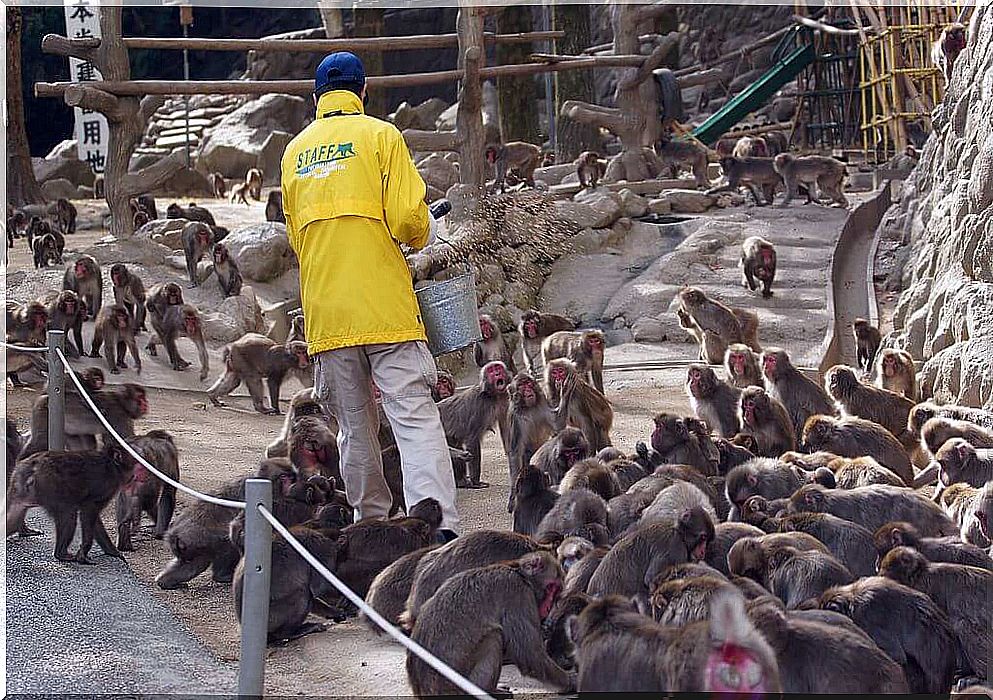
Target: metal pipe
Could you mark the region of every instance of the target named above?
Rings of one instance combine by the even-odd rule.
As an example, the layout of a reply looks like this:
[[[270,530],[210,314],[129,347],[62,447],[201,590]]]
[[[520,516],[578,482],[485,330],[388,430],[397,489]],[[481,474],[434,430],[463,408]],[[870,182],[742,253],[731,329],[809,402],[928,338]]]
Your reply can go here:
[[[48,350],[47,356],[48,366],[48,383],[47,387],[48,403],[48,450],[63,450],[65,445],[64,399],[65,395],[65,382],[64,369],[56,351],[64,351],[65,345],[65,332],[61,330],[49,330],[47,334]]]
[[[239,665],[238,696],[262,698],[264,692],[265,659],[268,631],[272,527],[259,511],[260,505],[272,510],[272,482],[267,479],[247,479],[245,489],[245,526],[244,573],[241,618],[241,653]]]

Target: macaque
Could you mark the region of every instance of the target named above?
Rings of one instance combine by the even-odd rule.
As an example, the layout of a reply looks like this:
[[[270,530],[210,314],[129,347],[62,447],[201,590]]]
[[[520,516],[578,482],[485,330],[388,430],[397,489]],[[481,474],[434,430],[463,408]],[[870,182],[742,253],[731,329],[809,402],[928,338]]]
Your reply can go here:
[[[546,441],[534,454],[530,463],[548,475],[553,486],[559,484],[564,476],[575,463],[589,457],[591,453],[589,444],[584,434],[580,429],[570,426],[564,428],[551,438]]]
[[[197,348],[201,368],[198,380],[204,381],[209,373],[209,359],[203,335],[203,327],[200,315],[196,308],[187,304],[168,306],[160,320],[154,313],[151,317],[154,332],[149,339],[146,348],[151,356],[156,357],[158,344],[165,345],[170,364],[174,371],[183,371],[191,364],[183,359],[175,341],[180,337],[188,337]]]
[[[154,220],[158,219],[158,213],[156,204],[153,195],[145,193],[138,196],[134,200],[138,206],[148,214],[150,220]]]
[[[825,388],[838,405],[845,416],[853,416],[874,422],[885,428],[901,441],[905,447],[912,450],[917,446],[914,437],[907,429],[909,416],[914,406],[913,402],[900,394],[866,384],[860,382],[853,369],[844,365],[835,365],[825,375]]]
[[[250,205],[248,198],[250,188],[247,183],[241,182],[232,186],[230,196],[230,201],[232,204],[239,203],[243,203],[247,206]]]
[[[505,339],[496,322],[490,315],[480,314],[479,321],[482,339],[474,344],[474,356],[477,367],[483,368],[489,362],[498,361],[502,362],[512,374],[516,374],[516,367]]]
[[[963,483],[979,488],[989,481],[993,480],[993,448],[977,448],[964,438],[955,437],[946,441],[935,453],[935,460],[939,466],[938,483],[933,498],[937,502],[943,489],[955,483]]]
[[[306,344],[295,340],[281,345],[271,339],[256,333],[248,333],[238,340],[228,345],[221,354],[225,367],[225,372],[208,390],[208,397],[214,405],[224,406],[219,397],[229,395],[240,383],[244,382],[251,396],[254,409],[263,414],[280,414],[279,401],[280,388],[287,374],[295,375],[304,383],[308,383],[311,366]],[[263,378],[267,383],[271,405],[266,408],[263,396],[262,385]]]
[[[567,424],[579,427],[586,436],[591,450],[597,451],[610,445],[610,432],[613,422],[613,410],[608,400],[596,389],[588,384],[582,377],[574,362],[564,358],[549,361],[546,365],[545,376],[547,393],[552,403],[556,405],[557,427],[562,428]]]
[[[186,265],[191,288],[199,285],[197,270],[197,264],[200,259],[208,255],[214,243],[211,227],[199,222],[190,222],[183,229],[181,235],[186,261]]]
[[[744,158],[759,157],[764,158],[770,156],[767,146],[766,141],[763,137],[756,137],[742,136],[736,143],[732,152],[733,157],[741,159]]]
[[[826,415],[813,415],[807,420],[802,433],[802,444],[806,450],[811,452],[821,450],[835,453],[840,456],[854,458],[864,456],[869,456],[898,475],[908,485],[912,484],[914,477],[911,461],[907,452],[896,437],[882,426],[870,421],[854,417],[837,418]]]
[[[72,561],[82,564],[95,564],[88,556],[94,539],[106,555],[118,558],[124,558],[111,540],[100,518],[101,513],[123,484],[130,480],[136,463],[126,451],[114,442],[109,442],[103,451],[63,452],[39,452],[21,460],[14,469],[7,495],[6,533],[10,535],[20,530],[29,508],[40,505],[55,522],[56,531],[54,556],[57,561]],[[76,530],[77,518],[82,528],[80,543],[75,555],[68,551]]]
[[[50,234],[46,234],[39,236],[35,236],[31,242],[33,263],[36,269],[47,268],[50,264],[54,265],[61,262],[61,257],[59,254],[56,240],[54,236]]]
[[[167,208],[166,212],[167,218],[184,218],[191,222],[200,222],[206,224],[213,229],[216,227],[216,222],[212,214],[205,208],[199,206],[195,203],[190,203],[185,209],[175,202]]]
[[[214,243],[212,253],[214,268],[223,297],[237,296],[240,294],[243,281],[236,262],[231,257],[227,247],[222,243]]]
[[[8,301],[6,309],[6,341],[13,344],[43,346],[47,344],[46,338],[49,319],[49,315],[46,307],[42,302],[36,301],[21,305]]]
[[[761,283],[763,297],[767,298],[772,296],[771,287],[775,277],[777,260],[776,252],[772,243],[758,236],[750,236],[743,241],[740,264],[742,271],[742,285],[754,292]]]
[[[215,172],[208,175],[208,183],[212,192],[213,197],[217,199],[223,199],[226,195],[226,186],[224,177],[220,172]]]
[[[148,291],[145,305],[147,310],[152,315],[153,327],[156,320],[161,321],[169,306],[178,305],[182,305],[184,301],[182,290],[177,283],[171,283],[157,284],[152,286]]]
[[[730,438],[740,432],[740,420],[738,414],[738,407],[741,391],[719,379],[714,371],[707,365],[696,363],[689,365],[685,388],[691,407],[698,418],[723,437]]]
[[[285,223],[285,217],[283,209],[283,202],[281,190],[271,190],[268,195],[265,210],[266,221]]]
[[[880,526],[873,535],[873,540],[877,554],[877,561],[881,561],[892,548],[903,546],[912,547],[926,557],[928,561],[952,563],[975,567],[993,572],[993,558],[979,547],[962,541],[957,537],[923,537],[916,527],[907,522],[893,521]]]
[[[651,435],[652,449],[668,463],[691,466],[705,476],[716,476],[719,457],[716,448],[710,439],[709,431],[692,418],[685,418],[669,413],[659,413],[653,419],[654,426]]]
[[[939,68],[945,81],[946,87],[950,80],[954,64],[958,56],[967,45],[966,28],[961,23],[955,22],[946,26],[932,46],[931,59],[934,65]]]
[[[880,351],[876,367],[876,385],[880,388],[902,394],[908,399],[915,402],[918,400],[918,391],[914,360],[910,354],[904,351],[889,348],[885,348]]]
[[[582,189],[591,188],[595,189],[606,172],[606,162],[601,159],[599,154],[593,151],[583,151],[574,162],[576,168],[576,172]]]
[[[517,375],[508,387],[509,404],[508,413],[508,452],[511,492],[508,504],[508,512],[514,512],[514,488],[521,470],[530,463],[531,459],[536,452],[555,432],[555,417],[542,390],[536,381],[526,373],[522,372]]]
[[[516,474],[511,488],[510,509],[513,515],[513,532],[533,536],[546,515],[552,510],[559,498],[559,494],[553,490],[550,477],[547,473],[536,467],[526,464]]]
[[[776,347],[769,347],[762,353],[760,361],[766,388],[771,396],[783,404],[790,416],[796,437],[802,436],[806,420],[814,415],[834,416],[836,411],[834,402],[821,385],[804,374],[794,367],[786,351]],[[861,455],[845,455],[854,457]]]
[[[787,545],[767,545],[760,539],[744,538],[733,545],[728,555],[729,572],[737,576],[746,576],[755,580],[777,597],[781,599],[788,609],[794,609],[811,599],[818,599],[828,588],[853,582],[854,578],[850,571],[831,554],[815,550],[803,550]]]
[[[114,294],[115,303],[124,306],[128,312],[135,320],[135,331],[147,329],[145,322],[146,316],[146,295],[144,285],[138,275],[128,270],[124,263],[116,263],[111,268],[110,272]]]
[[[830,196],[831,201],[844,207],[849,205],[844,193],[844,183],[847,176],[846,163],[830,157],[815,155],[796,157],[788,153],[780,153],[773,160],[775,170],[782,176],[786,191],[784,199],[779,206],[786,207],[798,193],[799,184],[804,184],[808,189],[808,201],[819,201],[818,187]]]
[[[708,158],[706,149],[696,141],[687,139],[687,140],[664,138],[655,145],[655,152],[664,165],[675,170],[681,165],[689,167],[693,174],[696,188],[708,187],[710,183],[708,176]]]
[[[732,156],[727,156],[720,160],[722,170],[728,182],[724,185],[709,189],[706,194],[716,194],[723,191],[737,191],[743,184],[750,190],[758,206],[771,204],[777,189],[783,185],[783,178],[775,169],[772,158],[739,158]]]
[[[77,294],[69,289],[58,292],[52,290],[37,301],[46,305],[48,323],[46,327],[50,330],[62,330],[65,334],[67,357],[79,357],[83,353],[82,326],[86,313],[85,309]],[[70,330],[74,341],[70,341]]]
[[[852,327],[856,345],[857,367],[867,373],[871,368],[882,339],[880,331],[863,318],[857,318],[852,322]]]
[[[114,304],[101,309],[96,320],[90,357],[99,357],[101,345],[106,342],[104,355],[110,374],[119,374],[121,368],[127,368],[125,357],[125,348],[131,352],[136,374],[141,374],[141,360],[135,340],[134,320],[124,305]]]
[[[103,284],[100,267],[95,258],[88,255],[83,255],[67,268],[63,280],[63,289],[73,290],[85,304],[88,316],[92,315],[94,319],[102,306]]]
[[[534,187],[533,173],[541,161],[541,149],[533,144],[522,142],[510,142],[502,145],[491,145],[486,148],[485,157],[488,164],[495,167],[496,173],[496,185],[499,185],[501,193],[505,193],[507,173],[512,172],[521,181],[530,187]]]
[[[547,337],[542,344],[542,357],[545,367],[552,359],[567,358],[575,364],[577,371],[581,373],[598,392],[604,394],[603,379],[603,365],[605,345],[605,338],[603,332],[598,330],[586,330],[584,331],[559,331]]]
[[[437,403],[456,394],[456,386],[454,378],[450,373],[442,369],[438,369],[438,377],[434,387],[431,388],[433,400]],[[300,319],[302,324],[303,316],[298,316],[293,320]],[[302,336],[298,340],[306,340]]]
[[[685,287],[678,294],[677,316],[681,325],[695,338],[700,345],[699,359],[710,364],[719,364],[723,361],[728,345],[735,343],[744,343],[757,352],[761,350],[757,338],[757,317],[753,313],[731,308],[715,300],[709,298],[702,290],[691,287]]]
[[[724,365],[730,384],[739,389],[743,389],[749,386],[764,386],[763,382],[762,373],[759,366],[760,362],[760,357],[746,345],[739,343],[733,343],[728,346],[724,359]]]
[[[731,470],[725,480],[725,495],[732,508],[728,517],[730,521],[739,520],[746,503],[754,496],[760,496],[768,501],[789,498],[803,482],[802,475],[785,463],[777,459],[756,458]]]
[[[245,179],[245,184],[248,185],[250,196],[257,201],[261,201],[261,195],[263,183],[263,173],[261,169],[257,168],[252,168],[247,171]]]
[[[437,404],[449,445],[467,451],[471,456],[469,463],[465,465],[468,473],[456,473],[456,483],[459,488],[487,488],[489,483],[481,481],[481,449],[482,435],[499,425],[502,440],[508,440],[507,416],[508,398],[506,393],[511,378],[503,362],[495,361],[486,364],[480,371],[480,382]],[[457,470],[462,471],[461,465]]]
[[[774,157],[780,153],[789,151],[789,140],[786,134],[782,131],[772,131],[764,133],[763,138],[765,142],[768,157]]]
[[[169,527],[174,513],[176,488],[164,482],[154,475],[143,465],[139,463],[135,465],[131,479],[122,485],[116,500],[116,515],[118,539],[117,546],[120,551],[134,551],[132,535],[140,526],[143,513],[147,513],[155,525],[153,535],[157,539],[162,539]],[[162,430],[154,430],[129,441],[139,454],[154,467],[175,480],[179,480],[178,452],[172,435]]]
[[[560,315],[543,313],[533,310],[528,310],[523,313],[519,327],[522,344],[522,350],[527,368],[535,377],[538,370],[537,362],[541,357],[543,342],[546,338],[559,331],[571,331],[575,329],[575,321]]]
[[[748,387],[742,391],[740,398],[739,413],[743,433],[753,436],[760,456],[769,457],[779,457],[782,453],[796,449],[796,437],[788,412],[781,402],[760,387]]]

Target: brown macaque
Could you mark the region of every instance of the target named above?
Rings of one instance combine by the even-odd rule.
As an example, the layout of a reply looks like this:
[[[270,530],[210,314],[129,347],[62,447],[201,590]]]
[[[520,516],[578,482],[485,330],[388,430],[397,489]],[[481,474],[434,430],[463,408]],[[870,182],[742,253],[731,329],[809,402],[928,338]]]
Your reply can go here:
[[[782,131],[772,131],[764,134],[763,138],[766,145],[768,157],[773,157],[789,150],[789,140],[786,133]]]
[[[558,427],[563,428],[566,424],[579,427],[586,437],[592,451],[597,451],[610,445],[610,432],[613,422],[613,409],[603,394],[588,384],[581,376],[575,364],[567,359],[561,358],[547,362],[545,371],[548,394],[552,403],[556,405]]]
[[[574,162],[578,179],[582,189],[591,188],[595,189],[598,185],[599,181],[604,177],[606,170],[606,163],[597,152],[591,151],[584,151],[578,156]]]
[[[637,526],[642,527],[647,524],[677,520],[680,514],[694,508],[698,508],[706,512],[713,522],[717,522],[718,518],[709,496],[700,489],[689,482],[679,481],[661,490],[651,503],[643,510]]]
[[[920,430],[921,448],[933,459],[942,445],[952,438],[961,438],[977,448],[989,449],[993,447],[993,431],[986,429],[971,422],[938,416],[928,420]],[[936,464],[932,464],[915,478],[915,488],[928,483],[932,483],[937,477]],[[934,472],[926,475],[928,471]]]
[[[899,393],[915,403],[918,399],[918,392],[914,360],[910,354],[904,351],[884,347],[879,354],[876,366],[876,385],[880,388]]]
[[[602,394],[604,393],[603,380],[603,367],[605,344],[604,332],[597,330],[586,330],[584,331],[559,331],[546,338],[542,344],[542,359],[545,366],[553,359],[566,358],[575,363],[577,370]]]
[[[743,184],[750,190],[758,206],[772,204],[776,190],[783,186],[783,180],[780,174],[775,170],[773,158],[759,158],[755,157],[737,158],[732,155],[721,158],[720,162],[721,168],[727,180],[727,184],[709,189],[706,194],[716,194],[723,191],[737,191]]]
[[[988,482],[983,488],[976,488],[964,483],[954,483],[942,491],[939,500],[939,505],[957,527],[961,541],[973,544],[989,551],[991,543],[989,523],[990,501],[993,497],[993,482]]]
[[[280,574],[272,578],[269,594],[270,598],[267,625],[267,644],[279,644],[327,629],[323,623],[307,622],[308,614],[335,615],[321,599],[336,590],[277,533],[272,542],[271,567]],[[334,530],[316,530],[298,524],[290,528],[292,534],[310,554],[331,571],[335,571],[339,558],[339,538]],[[232,589],[236,618],[241,622],[245,562],[241,558],[233,574]]]
[[[559,484],[567,471],[577,462],[587,458],[591,455],[589,443],[582,430],[569,426],[558,432],[555,436],[548,439],[534,454],[530,463],[548,475],[553,485]]]
[[[103,451],[63,452],[38,452],[18,462],[14,469],[6,500],[6,534],[11,535],[23,527],[26,514],[31,507],[41,506],[55,523],[56,530],[54,556],[59,561],[73,561],[83,564],[95,564],[88,556],[94,539],[106,555],[123,558],[111,540],[99,516],[122,485],[130,479],[136,463],[126,451],[115,443],[109,443]],[[75,555],[68,551],[76,530],[77,518],[82,530],[80,543]]]
[[[740,420],[738,414],[738,407],[741,391],[719,379],[714,371],[708,365],[695,363],[688,367],[685,388],[691,407],[698,418],[723,437],[730,438],[740,432]]]
[[[931,61],[941,72],[947,86],[951,79],[954,63],[961,52],[967,44],[966,26],[956,21],[946,26],[932,46],[931,53]]]
[[[685,418],[669,413],[659,413],[653,419],[654,427],[651,436],[651,446],[666,462],[674,464],[685,464],[693,467],[706,476],[716,476],[719,456],[705,429],[697,429],[692,418]]]
[[[869,372],[872,366],[882,340],[881,332],[864,318],[856,318],[851,324],[856,346],[857,367],[864,372]]]
[[[725,489],[726,497],[731,506],[731,512],[728,519],[732,521],[741,519],[743,506],[752,496],[761,496],[769,501],[788,498],[805,482],[803,476],[784,462],[775,459],[757,458],[731,470],[725,480]]]
[[[595,545],[587,539],[582,537],[573,536],[565,538],[556,550],[556,555],[565,575],[576,564],[589,554],[594,551]]]
[[[505,192],[507,173],[512,172],[517,179],[524,182],[529,187],[534,187],[533,173],[541,161],[541,148],[532,144],[518,141],[499,145],[488,145],[485,151],[485,157],[488,164],[495,167],[496,175],[495,184],[499,186],[501,193]]]
[[[111,266],[110,274],[113,288],[115,303],[126,307],[129,313],[135,320],[135,330],[148,330],[145,323],[146,315],[146,294],[144,284],[138,275],[128,270],[124,263],[117,263]]]
[[[126,383],[91,393],[91,397],[99,410],[118,434],[126,438],[134,436],[133,421],[147,414],[148,408],[145,389],[137,384]],[[65,418],[65,447],[69,451],[96,450],[96,435],[105,435],[105,428],[76,391],[68,391],[65,396],[64,414]],[[48,442],[48,395],[40,395],[35,401],[32,410],[30,438],[20,454],[22,460],[30,455],[47,450]],[[109,438],[105,436],[104,441],[105,446]]]
[[[248,199],[249,191],[249,187],[247,183],[242,182],[232,185],[230,195],[230,203],[234,204],[237,203],[244,203],[246,206],[250,205]]]
[[[896,486],[904,486],[905,482],[896,473],[880,464],[874,458],[866,456],[857,458],[836,457],[827,464],[827,468],[834,472],[836,488],[843,489],[848,489],[875,484],[886,484]]]
[[[83,255],[67,268],[63,280],[63,289],[73,290],[85,304],[88,316],[94,318],[102,307],[103,283],[100,267],[95,258],[88,255]]]
[[[280,344],[265,336],[255,333],[249,333],[225,347],[222,356],[226,371],[208,390],[208,397],[214,405],[223,406],[220,397],[228,395],[244,381],[251,396],[254,410],[264,414],[280,414],[279,395],[282,384],[288,374],[295,376],[305,385],[311,380],[311,363],[305,343],[296,341]],[[263,395],[263,378],[269,391],[270,407],[266,407]]]
[[[227,247],[222,243],[214,243],[212,253],[214,268],[223,297],[227,297],[240,295],[243,281],[242,276],[236,262],[231,257]]]
[[[472,456],[463,473],[462,466],[456,467],[456,483],[459,488],[487,488],[489,483],[481,481],[481,442],[484,433],[498,426],[506,448],[508,437],[507,415],[508,405],[507,388],[510,382],[510,376],[503,362],[495,361],[486,364],[480,371],[480,382],[437,404],[442,422],[449,445],[467,451]]]
[[[191,365],[183,359],[176,344],[176,338],[186,337],[192,341],[197,348],[201,367],[199,377],[199,381],[204,381],[209,373],[209,360],[203,335],[203,327],[200,315],[194,306],[187,304],[167,306],[160,321],[154,312],[151,319],[154,332],[145,347],[151,356],[157,356],[157,344],[164,344],[173,370],[181,372]]]
[[[573,627],[578,671],[577,688],[580,694],[611,693],[642,693],[703,692],[724,697],[759,697],[780,692],[782,688],[774,652],[746,616],[743,597],[735,591],[720,591],[711,598],[708,619],[679,628],[664,626],[636,611],[630,600],[613,594],[594,601],[580,613]]]
[[[910,693],[946,694],[951,687],[960,654],[958,641],[948,621],[936,604],[926,595],[881,576],[874,576],[860,579],[850,584],[830,589],[821,596],[819,608],[843,614],[848,617],[872,638],[883,652],[902,667]]]
[[[906,521],[911,523],[927,536],[954,535],[958,533],[958,529],[939,507],[925,497],[907,488],[879,484],[848,490],[830,490],[818,484],[807,484],[802,486],[791,496],[787,509],[788,514],[808,512],[828,513],[863,526],[873,532],[886,523],[892,521]]]
[[[680,165],[686,167],[692,171],[697,189],[709,187],[710,183],[708,176],[708,158],[706,148],[697,141],[690,139],[671,139],[665,137],[655,144],[655,152],[664,166],[677,171]]]
[[[929,401],[916,404],[908,419],[908,431],[919,437],[921,433],[923,425],[929,420],[936,417],[941,417],[970,422],[993,432],[993,412],[970,407],[951,404],[941,406]]]
[[[935,461],[939,466],[937,486],[932,499],[937,502],[943,489],[955,483],[963,483],[979,488],[993,479],[993,448],[976,448],[965,439],[956,437],[948,440],[939,448],[935,455]]]
[[[152,314],[153,320],[157,317],[161,320],[169,306],[182,305],[184,301],[182,290],[178,284],[170,282],[171,283],[158,284],[154,285],[149,289],[145,306],[149,313]]]
[[[759,599],[747,604],[748,616],[775,652],[784,694],[819,694],[840,693],[862,696],[908,693],[908,685],[902,669],[882,651],[871,638],[858,628],[851,629],[839,624],[826,624],[819,619],[804,617],[814,611],[782,611],[773,600]],[[838,619],[851,624],[847,617]],[[828,611],[815,611],[823,614]]]
[[[99,199],[105,197],[105,179],[103,174],[97,174],[94,179],[93,188],[93,199]]]
[[[930,562],[941,562],[958,564],[993,571],[993,558],[978,546],[964,542],[958,537],[922,537],[919,531],[909,522],[893,521],[880,526],[872,536],[877,556],[877,561],[881,561],[893,548],[903,546],[910,547],[918,551]]]
[[[552,166],[556,164],[556,158],[554,153],[550,151],[545,151],[542,156],[541,167],[548,167]]]
[[[54,265],[61,262],[61,257],[58,251],[56,239],[50,233],[45,235],[35,236],[31,242],[33,263],[36,269],[47,268],[50,264]]]
[[[241,510],[198,500],[182,510],[165,535],[173,557],[155,578],[155,583],[164,590],[176,589],[211,568],[213,580],[219,583],[231,582],[241,553],[229,536],[230,523]],[[274,499],[289,496],[291,488],[297,483],[297,474],[287,458],[263,459],[254,474],[229,481],[210,494],[216,497],[236,501],[245,501],[245,483],[248,478],[269,479],[273,484]]]
[[[729,383],[740,390],[750,386],[763,386],[762,373],[759,366],[761,358],[746,345],[739,343],[734,343],[729,345],[723,360]]]
[[[543,519],[555,505],[559,497],[558,493],[552,489],[549,475],[536,467],[525,464],[512,483],[510,501],[512,505],[513,521],[513,531],[526,535],[534,535]]]
[[[82,325],[86,315],[86,311],[77,294],[69,289],[58,292],[52,290],[39,299],[40,303],[45,304],[48,319],[47,328],[51,330],[62,330],[65,334],[67,356],[71,358],[79,357],[83,351],[82,330]],[[74,340],[70,342],[70,331]],[[8,338],[10,333],[10,328],[8,324]]]
[[[767,298],[772,296],[771,287],[775,277],[777,261],[776,251],[772,243],[758,236],[750,236],[743,241],[740,262],[742,270],[742,285],[752,291],[756,290],[761,283],[762,289],[762,296]]]
[[[763,158],[770,157],[765,139],[762,137],[756,137],[742,136],[736,143],[732,152],[733,157],[741,159],[746,158]]]
[[[703,564],[689,564],[672,568],[668,573],[656,578],[650,587],[651,593],[652,619],[665,626],[681,627],[691,623],[708,620],[711,600],[719,591],[728,591],[732,594],[738,593],[738,589],[719,572]],[[699,574],[694,571],[697,567],[701,570]]]
[[[586,489],[600,496],[606,501],[618,495],[622,492],[613,471],[597,458],[593,457],[576,463],[567,471],[559,484],[558,490],[560,494],[576,489]]]
[[[154,220],[158,219],[158,213],[156,203],[154,197],[150,194],[146,193],[138,196],[132,200],[134,203],[132,207],[132,211],[139,209],[148,214],[150,220]]]
[[[218,172],[214,172],[208,175],[207,180],[213,196],[216,199],[222,199],[226,197],[226,184],[224,176]]]
[[[425,603],[435,594],[445,581],[464,571],[519,558],[529,553],[550,548],[539,544],[531,537],[512,532],[484,529],[467,532],[440,548],[425,555],[417,567],[412,585],[400,621],[404,629],[411,631]]]
[[[340,468],[340,456],[337,440],[339,428],[336,419],[322,416],[300,416],[293,422],[289,436],[289,458],[302,477],[307,478],[316,474],[335,479],[337,483],[342,483]]]
[[[216,226],[216,222],[209,210],[191,202],[185,209],[175,202],[167,207],[166,214],[167,218],[184,218],[191,222],[200,222],[208,225],[212,229]]]
[[[786,407],[768,392],[758,386],[750,386],[743,390],[740,397],[739,414],[743,433],[754,438],[758,456],[779,457],[782,453],[796,449],[797,445],[796,438]]]
[[[748,537],[760,537],[765,534],[761,528],[741,522],[722,522],[716,524],[714,538],[708,545],[704,562],[724,576],[729,576],[727,560],[727,555],[734,543],[741,539]]]
[[[677,311],[681,326],[687,329],[696,339],[700,345],[700,360],[713,364],[720,364],[723,360],[727,347],[733,343],[744,343],[757,352],[761,350],[757,341],[757,322],[752,313],[752,319],[740,315],[740,310],[731,309],[723,304],[709,298],[702,290],[686,286],[678,294],[679,305]],[[706,332],[716,336],[719,342],[708,341],[705,337]]]
[[[798,193],[799,185],[806,185],[808,192],[808,202],[819,202],[818,188],[828,195],[832,202],[847,208],[848,202],[844,192],[844,185],[847,175],[846,164],[834,158],[819,155],[797,156],[787,153],[779,153],[773,160],[774,169],[782,176],[786,191],[784,199],[778,206],[786,207]]]
[[[438,549],[440,545],[435,544],[427,546],[404,555],[388,566],[373,579],[365,598],[366,602],[387,621],[399,626],[399,619],[404,610],[418,565],[427,553]],[[375,635],[383,635],[382,629],[368,618],[364,612],[358,616]]]
[[[186,262],[186,266],[191,288],[199,285],[197,270],[197,264],[201,258],[209,255],[214,242],[211,227],[200,222],[189,222],[182,230],[181,235]]]
[[[558,690],[567,691],[574,687],[569,675],[548,656],[542,638],[542,627],[562,589],[563,573],[555,557],[545,551],[526,554],[517,561],[496,564],[462,573],[447,580],[423,607],[412,630],[411,638],[487,692],[495,693],[503,664],[513,664],[524,674]],[[459,694],[459,689],[440,675],[413,653],[408,653],[406,666],[409,683],[416,698]]]
[[[527,369],[533,376],[537,376],[537,362],[541,357],[543,341],[549,336],[557,332],[574,330],[576,324],[573,320],[560,315],[543,313],[533,310],[528,310],[523,313],[518,329],[521,337],[522,351]]]
[[[335,480],[316,475],[305,477],[298,473],[297,479],[285,492],[279,491],[273,494],[272,514],[287,527],[304,524],[315,529],[340,529],[349,523],[338,526],[338,517],[346,514],[342,511],[348,506],[343,492],[335,490]],[[230,541],[243,553],[244,550],[245,511],[240,511],[231,521],[228,529]],[[344,506],[342,510],[334,509]]]
[[[248,187],[250,196],[257,201],[261,201],[261,196],[264,178],[262,170],[258,168],[251,168],[246,172],[245,183]]]
[[[769,347],[762,353],[760,361],[766,388],[771,396],[781,402],[786,409],[792,422],[794,433],[798,438],[802,435],[807,419],[814,415],[829,416],[837,415],[834,402],[821,385],[798,370],[792,363],[786,351],[776,347]],[[849,455],[860,456],[865,453]]]
[[[850,583],[854,579],[850,571],[830,554],[814,550],[803,551],[788,545],[771,546],[758,539],[745,538],[735,543],[731,548],[728,555],[729,571],[734,575],[751,577],[784,602],[788,609],[794,609],[813,598],[819,598],[824,591],[834,586]]]
[[[857,524],[827,513],[805,513],[784,516],[778,520],[779,531],[786,533],[791,532],[801,532],[813,536],[827,547],[830,553],[834,556],[856,577],[875,575],[876,569],[876,550],[874,544],[872,531]]]
[[[143,465],[137,463],[130,479],[122,485],[116,499],[117,546],[120,551],[134,551],[133,534],[140,526],[143,513],[147,513],[154,525],[153,536],[162,540],[171,523],[176,503],[176,488],[162,481]],[[154,467],[175,480],[179,480],[180,475],[177,449],[172,435],[162,430],[152,430],[144,435],[128,440],[137,452]]]
[[[124,305],[114,304],[101,309],[95,322],[93,341],[89,357],[100,358],[100,347],[106,342],[104,355],[110,374],[119,374],[121,368],[127,368],[125,357],[125,350],[130,350],[136,373],[141,374],[141,360],[135,340],[134,320]]]
[[[807,451],[812,452],[821,450],[831,452],[843,457],[856,458],[862,456],[869,456],[898,475],[908,485],[912,484],[914,476],[910,457],[900,442],[887,430],[876,423],[855,417],[837,418],[826,415],[813,415],[807,420],[802,432],[802,445]]]
[[[490,315],[480,314],[479,318],[482,340],[475,343],[473,349],[476,366],[481,368],[490,362],[498,361],[503,363],[512,374],[516,374],[517,370],[506,341],[496,322]]]
[[[290,319],[290,329],[287,336],[286,342],[297,341],[306,342],[305,321],[304,315],[301,313],[292,316]],[[454,381],[452,385],[454,392]]]
[[[914,436],[907,431],[909,415],[914,406],[913,402],[900,394],[876,387],[860,382],[853,368],[843,365],[836,365],[829,369],[825,375],[824,383],[826,391],[836,401],[844,416],[851,416],[871,421],[883,427],[899,439],[905,447],[912,450],[917,445]]]
[[[266,221],[285,223],[285,215],[283,209],[283,200],[281,190],[271,190],[268,195],[265,210]]]
[[[609,540],[607,525],[607,504],[599,495],[584,488],[577,488],[561,494],[549,512],[543,517],[534,534],[535,538],[540,541],[546,541],[556,537],[580,536],[590,540],[597,545],[606,545]]]
[[[303,388],[291,397],[282,428],[278,437],[266,447],[265,457],[286,457],[289,453],[289,440],[293,425],[297,420],[304,417],[313,416],[329,420],[329,416],[315,397],[312,388]]]
[[[439,368],[437,381],[431,390],[433,400],[437,403],[456,394],[456,386],[454,378],[451,373]],[[301,322],[302,327],[302,316],[300,316]]]
[[[588,593],[596,597],[612,594],[622,595],[636,600],[639,609],[644,614],[650,614],[649,591],[647,587],[657,574],[674,565],[704,559],[708,543],[714,539],[714,525],[710,516],[702,508],[694,507],[680,513],[676,519],[649,524],[635,530],[618,541],[606,555],[589,582]]]
[[[508,453],[510,480],[510,497],[508,501],[508,512],[515,512],[514,502],[515,484],[522,469],[528,465],[536,452],[555,433],[555,417],[542,390],[534,378],[524,372],[520,372],[508,386],[509,403],[507,420],[508,428]]]

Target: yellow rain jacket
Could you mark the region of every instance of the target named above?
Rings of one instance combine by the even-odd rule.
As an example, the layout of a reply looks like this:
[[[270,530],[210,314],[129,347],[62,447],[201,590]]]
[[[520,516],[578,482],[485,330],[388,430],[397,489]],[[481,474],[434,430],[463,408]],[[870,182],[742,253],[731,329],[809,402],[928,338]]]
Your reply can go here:
[[[400,132],[391,124],[364,114],[360,98],[348,90],[326,92],[318,101],[317,118],[287,145],[281,164],[281,183],[286,226],[290,244],[299,259],[301,294],[309,353],[313,356],[324,351],[367,344],[394,343],[427,339],[400,242],[419,250],[426,245],[429,233],[429,213],[425,201],[426,187],[411,158]]]

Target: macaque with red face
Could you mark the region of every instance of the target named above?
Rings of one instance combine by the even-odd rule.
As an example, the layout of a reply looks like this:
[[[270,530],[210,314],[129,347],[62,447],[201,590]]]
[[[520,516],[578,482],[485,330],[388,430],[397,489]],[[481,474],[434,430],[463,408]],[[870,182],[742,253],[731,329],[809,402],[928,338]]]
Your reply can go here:
[[[496,322],[490,315],[480,314],[479,321],[482,340],[474,344],[474,356],[477,366],[481,368],[490,362],[497,361],[503,362],[512,374],[516,374],[516,367],[504,337]]]

